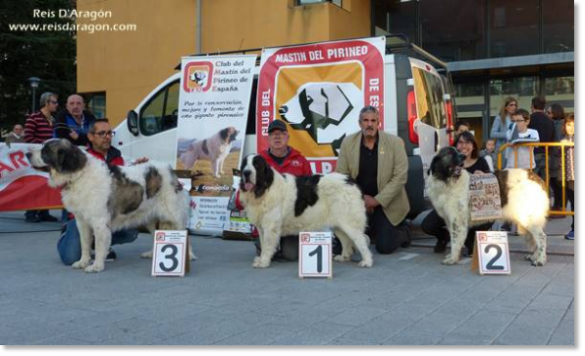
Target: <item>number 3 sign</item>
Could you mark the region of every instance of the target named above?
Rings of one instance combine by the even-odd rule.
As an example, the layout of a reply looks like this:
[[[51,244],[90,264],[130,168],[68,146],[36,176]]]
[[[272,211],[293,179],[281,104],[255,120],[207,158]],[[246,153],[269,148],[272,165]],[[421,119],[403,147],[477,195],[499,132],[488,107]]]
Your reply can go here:
[[[152,265],[152,276],[184,276],[185,272],[189,272],[189,258],[187,258],[188,244],[189,242],[186,230],[156,230],[154,237],[154,241]]]
[[[310,277],[323,277],[332,278],[332,236],[331,232],[300,232],[299,237],[299,278]]]
[[[480,231],[476,233],[476,250],[474,254],[479,257],[479,270],[480,274],[511,274],[509,251],[508,246],[507,232],[495,231]]]

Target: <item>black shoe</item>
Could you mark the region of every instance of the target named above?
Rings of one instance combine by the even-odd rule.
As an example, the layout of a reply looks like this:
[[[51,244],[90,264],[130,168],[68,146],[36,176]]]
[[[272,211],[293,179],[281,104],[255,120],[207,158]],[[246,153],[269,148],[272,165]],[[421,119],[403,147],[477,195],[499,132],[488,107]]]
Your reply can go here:
[[[115,252],[111,247],[105,260],[107,262],[111,262],[116,260],[117,258],[117,256]]]
[[[39,217],[38,216],[34,216],[28,215],[26,216],[25,217],[25,222],[33,223],[37,223],[41,221]]]
[[[105,260],[107,262],[112,262],[116,260],[117,258],[117,256],[115,252],[111,247],[110,250],[109,250]],[[95,260],[95,253],[93,250],[91,253],[91,259],[94,260]]]
[[[437,253],[443,253],[447,250],[447,246],[448,242],[447,240],[438,239],[436,244],[434,247],[434,252]]]
[[[42,214],[44,215],[39,214],[37,217],[38,220],[39,218],[39,221],[48,222],[56,222],[60,220],[56,218],[49,214]]]

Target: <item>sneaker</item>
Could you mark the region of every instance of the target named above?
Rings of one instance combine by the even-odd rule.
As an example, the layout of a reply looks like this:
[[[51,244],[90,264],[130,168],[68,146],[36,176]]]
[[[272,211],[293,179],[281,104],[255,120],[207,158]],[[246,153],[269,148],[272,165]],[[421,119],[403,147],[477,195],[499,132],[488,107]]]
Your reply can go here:
[[[448,242],[447,240],[438,239],[436,244],[434,248],[434,253],[443,253],[447,250],[447,246]]]
[[[570,240],[574,240],[574,230],[572,230],[565,235],[565,239]]]
[[[36,217],[40,220],[38,221],[49,222],[56,222],[60,220],[56,218],[49,214],[45,214],[43,215],[39,215]]]

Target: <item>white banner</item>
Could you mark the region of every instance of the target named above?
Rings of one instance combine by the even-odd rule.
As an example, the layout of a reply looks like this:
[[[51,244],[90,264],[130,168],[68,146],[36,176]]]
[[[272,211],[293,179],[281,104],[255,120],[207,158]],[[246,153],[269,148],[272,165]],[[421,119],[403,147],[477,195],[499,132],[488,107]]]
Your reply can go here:
[[[233,169],[239,168],[246,129],[256,55],[242,55],[238,56],[188,57],[182,58],[182,72],[179,105],[177,144],[177,170],[191,170],[191,204],[192,212],[188,228],[198,233],[221,234],[225,223],[229,217],[227,206],[231,192],[233,176]]]

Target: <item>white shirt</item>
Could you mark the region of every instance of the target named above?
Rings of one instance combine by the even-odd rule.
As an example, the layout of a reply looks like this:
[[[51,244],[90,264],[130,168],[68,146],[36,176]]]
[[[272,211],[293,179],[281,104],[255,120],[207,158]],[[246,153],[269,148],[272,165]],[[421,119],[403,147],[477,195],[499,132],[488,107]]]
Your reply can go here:
[[[517,168],[532,169],[536,168],[533,151],[534,147],[517,147],[517,149],[513,149],[513,148],[507,151],[507,162],[506,169],[513,168]],[[537,131],[533,129],[527,129],[527,131],[523,133],[518,132],[518,140],[526,139],[526,142],[532,141],[533,142],[540,142],[539,136]],[[510,130],[508,130],[507,136],[510,141],[514,128],[513,126]],[[518,151],[517,165],[515,165],[515,151]]]

